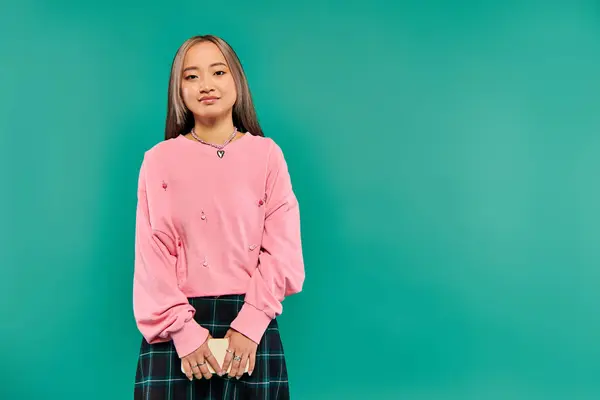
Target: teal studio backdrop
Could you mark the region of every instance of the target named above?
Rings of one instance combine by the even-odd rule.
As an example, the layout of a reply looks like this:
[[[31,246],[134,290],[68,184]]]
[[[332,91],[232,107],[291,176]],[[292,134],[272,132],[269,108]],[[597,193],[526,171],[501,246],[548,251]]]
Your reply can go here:
[[[143,152],[163,138],[169,68],[177,47],[191,35],[211,33],[224,37],[236,49],[246,69],[262,126],[284,149],[301,206],[307,280],[302,293],[286,300],[280,320],[294,399],[484,399],[600,399],[600,188],[598,174],[600,167],[600,6],[595,1],[402,1],[324,1],[280,2],[26,1],[4,1],[0,7],[0,117],[0,257],[0,355],[0,398],[4,400],[55,399],[130,399],[140,338],[133,320],[131,298],[137,173]]]

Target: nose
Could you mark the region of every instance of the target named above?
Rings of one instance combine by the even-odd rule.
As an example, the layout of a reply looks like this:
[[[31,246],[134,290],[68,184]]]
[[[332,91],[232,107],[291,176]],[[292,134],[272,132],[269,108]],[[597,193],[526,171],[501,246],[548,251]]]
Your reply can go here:
[[[201,93],[207,93],[214,89],[212,89],[212,85],[209,78],[199,78],[198,81],[198,91]]]

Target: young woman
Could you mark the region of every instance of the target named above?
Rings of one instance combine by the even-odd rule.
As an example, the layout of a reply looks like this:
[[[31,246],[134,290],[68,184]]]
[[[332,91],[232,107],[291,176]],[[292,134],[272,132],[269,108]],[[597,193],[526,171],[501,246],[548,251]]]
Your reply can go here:
[[[264,136],[257,119],[247,81],[238,57],[226,41],[211,35],[190,37],[177,51],[171,69],[165,139],[145,152],[140,169],[136,221],[135,266],[133,290],[133,307],[137,325],[143,337],[137,366],[134,399],[288,399],[289,395],[287,370],[276,318],[281,312],[284,298],[301,291],[305,277],[301,243],[299,207],[281,148],[271,139]],[[208,345],[209,338],[229,338],[224,364],[220,366]],[[217,374],[209,373],[209,364]]]

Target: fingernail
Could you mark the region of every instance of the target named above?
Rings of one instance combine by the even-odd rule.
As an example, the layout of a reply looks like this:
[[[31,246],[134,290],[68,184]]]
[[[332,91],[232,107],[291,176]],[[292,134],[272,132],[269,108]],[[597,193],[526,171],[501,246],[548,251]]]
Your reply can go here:
[[[240,378],[240,376],[237,376],[236,379],[239,380]]]
[[[249,371],[248,373],[250,377],[251,376],[253,371]]]

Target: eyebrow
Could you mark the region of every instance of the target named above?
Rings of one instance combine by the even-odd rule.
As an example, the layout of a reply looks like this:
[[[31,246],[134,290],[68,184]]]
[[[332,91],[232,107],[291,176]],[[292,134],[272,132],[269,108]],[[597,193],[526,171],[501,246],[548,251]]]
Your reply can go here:
[[[221,62],[217,62],[210,65],[209,64],[209,68],[212,67],[220,65],[227,67],[227,66],[225,63]],[[195,70],[199,69],[195,66],[189,66],[191,67],[187,67],[182,71],[185,72],[189,70]]]

